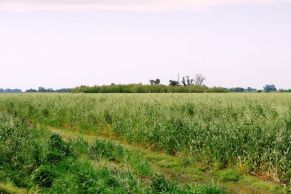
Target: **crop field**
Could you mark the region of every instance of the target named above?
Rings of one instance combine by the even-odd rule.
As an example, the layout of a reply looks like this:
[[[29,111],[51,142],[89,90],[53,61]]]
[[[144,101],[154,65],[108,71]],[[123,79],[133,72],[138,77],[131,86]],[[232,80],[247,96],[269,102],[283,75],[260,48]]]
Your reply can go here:
[[[291,94],[285,94],[172,94],[40,94],[0,94],[0,193],[138,193],[183,193],[187,194],[254,193],[261,194],[290,192],[291,178]]]

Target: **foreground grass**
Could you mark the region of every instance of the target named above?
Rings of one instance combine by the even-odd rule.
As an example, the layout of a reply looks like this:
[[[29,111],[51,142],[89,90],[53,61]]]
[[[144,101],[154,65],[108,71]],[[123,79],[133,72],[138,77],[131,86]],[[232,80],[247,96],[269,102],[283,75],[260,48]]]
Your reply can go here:
[[[136,152],[128,150],[122,146],[111,141],[95,140],[93,144],[81,139],[69,140],[65,140],[58,134],[43,130],[27,128],[25,122],[12,116],[0,113],[0,172],[1,192],[6,193],[19,193],[23,192],[25,188],[28,193],[93,193],[117,193],[121,194],[126,193],[135,193],[139,194],[154,193],[166,193],[205,194],[209,193],[218,194],[224,194],[224,190],[213,185],[193,185],[179,184],[166,179],[164,176],[153,172],[146,159]],[[123,163],[129,166],[127,169],[112,168],[108,165],[103,166],[98,162],[105,161],[119,163]]]
[[[136,152],[141,152],[151,164],[151,171],[163,173],[166,179],[177,180],[182,183],[194,182],[205,183],[218,182],[230,188],[235,187],[241,187],[243,191],[251,185],[255,190],[262,187],[274,192],[281,191],[280,186],[287,188],[291,185],[291,94],[122,94],[101,94],[97,95],[79,94],[31,94],[15,95],[0,95],[0,112],[5,112],[22,121],[30,122],[31,126],[37,124],[59,128],[66,128],[76,136],[75,132],[90,135],[98,135],[109,140],[118,139],[124,148],[129,145],[135,145]],[[108,159],[111,165],[121,170],[125,169],[123,162],[129,165],[125,166],[143,182],[147,182],[149,175],[138,174],[138,170],[129,164],[136,158],[126,152],[118,161]],[[99,154],[96,161],[84,154],[80,154],[92,165],[92,160],[98,165],[107,160],[104,153],[95,152]],[[39,164],[26,167],[30,170]],[[96,142],[90,142],[97,147]],[[43,143],[49,141],[44,139]]]
[[[182,183],[187,183],[206,184],[210,185],[214,183],[226,189],[230,193],[246,193],[267,194],[278,193],[284,194],[288,192],[288,187],[281,186],[270,181],[265,181],[257,177],[254,177],[241,172],[237,168],[220,170],[210,169],[197,161],[189,159],[186,155],[173,156],[157,151],[146,149],[138,144],[133,145],[123,141],[115,137],[102,136],[90,133],[86,134],[67,129],[61,129],[49,127],[48,130],[58,134],[68,140],[79,139],[80,137],[88,142],[93,142],[97,140],[106,141],[114,142],[118,145],[121,145],[125,148],[133,152],[141,153],[144,159],[148,160],[153,171],[163,174],[167,179]],[[116,167],[113,163],[106,163],[105,166]],[[119,165],[117,168],[121,168]]]

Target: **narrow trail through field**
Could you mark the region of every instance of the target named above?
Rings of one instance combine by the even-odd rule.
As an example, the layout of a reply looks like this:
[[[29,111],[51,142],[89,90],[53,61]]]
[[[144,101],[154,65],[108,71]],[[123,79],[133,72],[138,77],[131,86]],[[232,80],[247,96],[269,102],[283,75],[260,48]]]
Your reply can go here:
[[[103,135],[91,133],[92,134],[85,134],[80,132],[67,129],[63,129],[48,127],[51,132],[56,133],[60,135],[65,139],[73,139],[82,138],[89,143],[93,143],[97,139],[114,141],[129,150],[136,151],[142,154],[150,163],[152,167],[155,171],[165,175],[169,179],[174,180],[180,183],[203,184],[212,184],[214,183],[223,187],[230,193],[244,194],[268,194],[285,193],[284,188],[273,183],[261,180],[259,178],[247,175],[241,175],[239,181],[234,182],[230,181],[224,182],[225,181],[220,181],[219,172],[206,169],[200,164],[196,162],[192,162],[185,166],[185,156],[180,155],[176,156],[172,156],[161,152],[155,151],[150,150],[138,145],[129,144],[113,136]]]
[[[23,188],[18,188],[10,184],[0,183],[0,194],[26,194],[28,193],[27,189]]]

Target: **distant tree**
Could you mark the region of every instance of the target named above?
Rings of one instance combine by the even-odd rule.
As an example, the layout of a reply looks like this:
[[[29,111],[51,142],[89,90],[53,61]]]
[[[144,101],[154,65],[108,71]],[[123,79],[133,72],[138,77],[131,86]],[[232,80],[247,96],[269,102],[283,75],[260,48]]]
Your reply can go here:
[[[236,88],[231,88],[230,91],[233,92],[243,92],[246,90],[244,88],[238,87],[234,87]]]
[[[56,91],[52,88],[48,88],[47,90],[46,88],[46,92],[54,92]]]
[[[185,86],[187,85],[186,82],[186,81],[185,77],[182,77],[182,79],[181,83]]]
[[[257,89],[249,87],[245,90],[248,92],[257,92]]]
[[[190,79],[190,84],[193,85],[194,79]]]
[[[155,84],[155,80],[150,80],[149,83],[150,81],[150,85],[154,85]]]
[[[181,82],[182,85],[185,86],[190,86],[194,84],[198,86],[202,86],[205,80],[205,76],[204,78],[201,74],[197,74],[194,79],[191,79],[190,76],[183,76]],[[175,86],[176,86],[180,85],[180,82],[178,81],[170,80],[170,85]]]
[[[45,92],[47,90],[43,87],[39,87],[38,90],[38,92]]]
[[[187,83],[188,87],[190,85],[192,85],[191,80],[189,76],[186,76],[187,80],[186,79]]]
[[[277,91],[286,93],[288,92],[291,92],[291,89],[280,89]]]
[[[276,92],[277,90],[275,86],[276,85],[265,85],[264,87],[264,91],[267,92]]]
[[[155,79],[157,80],[152,80],[148,81],[150,82],[150,85],[159,85],[161,81],[159,80],[161,79]]]
[[[51,92],[49,93],[53,92],[57,92],[57,90],[52,89],[54,88],[49,88],[47,89],[43,87],[39,87],[38,90],[38,92]]]
[[[20,89],[15,89],[7,88],[5,89],[1,88],[0,91],[0,93],[20,93],[23,91]]]
[[[208,88],[207,92],[212,93],[226,93],[230,91],[226,88],[220,87],[214,87],[212,88]],[[198,86],[201,87],[207,87],[205,86]]]
[[[206,78],[204,77],[200,74],[196,74],[196,75],[193,81],[195,85],[202,86]]]
[[[35,89],[29,89],[24,92],[30,93],[33,92],[39,92]]]
[[[61,93],[66,93],[71,92],[72,89],[68,88],[64,88],[55,90],[53,91]]]
[[[168,85],[173,86],[179,86],[179,82],[174,80],[169,80],[170,84]]]
[[[156,79],[155,82],[156,85],[159,85],[161,83],[160,79]]]

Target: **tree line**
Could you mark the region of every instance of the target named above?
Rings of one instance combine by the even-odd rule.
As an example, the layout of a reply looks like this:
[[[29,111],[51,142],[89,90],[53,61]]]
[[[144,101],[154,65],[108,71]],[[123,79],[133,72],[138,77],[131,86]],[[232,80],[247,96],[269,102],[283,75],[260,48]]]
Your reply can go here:
[[[15,89],[5,88],[7,89],[0,88],[0,93],[19,93],[23,91],[20,89]]]
[[[81,86],[73,89],[72,92],[79,93],[223,93],[227,92],[227,89],[218,87],[208,88],[210,87],[205,86],[189,85],[191,86],[180,87],[161,85],[153,85],[133,84],[130,84],[126,85],[119,85],[91,86],[93,87],[85,86]]]
[[[271,92],[291,92],[291,90],[277,90],[276,85],[265,85],[262,90],[258,90],[254,88],[250,87],[246,88],[238,87],[233,88],[215,87],[207,87],[204,83],[206,79],[203,75],[197,73],[194,77],[188,76],[183,76],[180,78],[179,74],[177,80],[169,80],[169,84],[165,85],[161,84],[161,80],[158,78],[149,80],[149,84],[121,84],[117,85],[113,83],[110,85],[97,86],[99,85],[91,86],[82,86],[72,89],[72,92],[79,93],[225,93],[229,92],[234,93],[241,93],[246,92],[250,93]]]
[[[170,80],[168,85],[161,84],[161,80],[158,78],[149,80],[149,84],[115,84],[99,86],[100,85],[91,86],[87,86],[83,85],[78,87],[72,88],[67,88],[57,89],[40,87],[37,89],[30,89],[24,91],[27,93],[32,93],[36,92],[47,93],[67,93],[71,92],[76,93],[229,93],[241,93],[246,92],[250,93],[271,92],[291,92],[291,89],[277,89],[275,85],[266,85],[260,90],[250,87],[246,88],[238,87],[231,88],[217,87],[209,87],[204,84],[206,79],[202,74],[197,74],[193,77],[189,76],[178,76],[178,80]],[[18,93],[23,91],[19,89],[0,89],[0,93]]]
[[[67,88],[57,89],[49,88],[47,89],[43,87],[39,87],[38,89],[29,89],[24,92],[31,93],[37,92],[46,93],[54,93],[52,92],[60,93],[64,93],[71,92],[72,89],[71,88]]]

